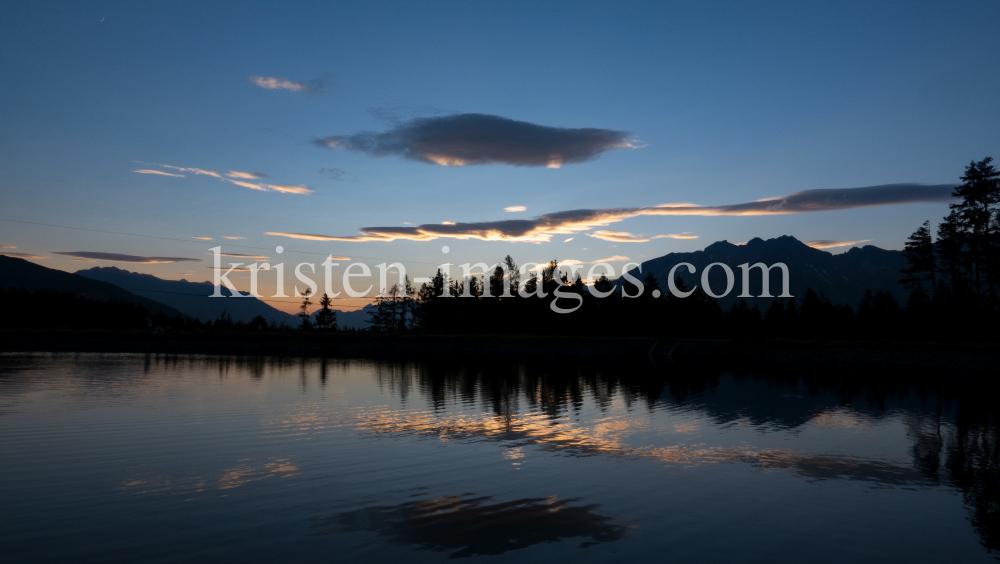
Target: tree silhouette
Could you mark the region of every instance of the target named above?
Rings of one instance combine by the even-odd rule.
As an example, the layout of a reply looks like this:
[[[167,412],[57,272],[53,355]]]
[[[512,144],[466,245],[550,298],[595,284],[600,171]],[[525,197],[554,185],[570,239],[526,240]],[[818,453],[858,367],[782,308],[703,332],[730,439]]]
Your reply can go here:
[[[325,292],[318,303],[322,309],[316,315],[316,325],[319,329],[326,330],[337,330],[337,312],[331,309],[332,299]]]
[[[936,286],[935,257],[929,221],[925,221],[923,225],[910,235],[902,252],[903,256],[908,261],[908,267],[900,271],[904,276],[899,282],[913,291],[921,288],[923,283],[929,282],[932,292],[932,300],[936,300],[937,291]]]
[[[312,303],[309,298],[311,294],[311,289],[307,288],[302,294],[303,300],[299,308],[300,312],[298,315],[302,321],[301,326],[302,329],[307,329],[311,328],[311,324],[308,309]]]

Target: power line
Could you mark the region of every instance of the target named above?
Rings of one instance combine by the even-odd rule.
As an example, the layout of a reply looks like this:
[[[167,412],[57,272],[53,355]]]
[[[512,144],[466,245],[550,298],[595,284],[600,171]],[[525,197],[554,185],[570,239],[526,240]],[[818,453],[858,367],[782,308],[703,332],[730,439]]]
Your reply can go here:
[[[196,240],[139,234],[69,226],[0,218],[0,221],[12,222],[16,223],[59,228],[100,233],[157,239],[189,243],[202,243]],[[373,260],[380,260],[405,263],[424,264],[440,266],[440,263],[435,263],[423,261],[407,260],[400,260],[381,257],[367,257],[354,255],[354,258]],[[228,243],[225,244],[233,247],[273,252],[270,247],[260,247]],[[321,256],[330,256],[330,253],[320,253],[285,249],[285,252]]]

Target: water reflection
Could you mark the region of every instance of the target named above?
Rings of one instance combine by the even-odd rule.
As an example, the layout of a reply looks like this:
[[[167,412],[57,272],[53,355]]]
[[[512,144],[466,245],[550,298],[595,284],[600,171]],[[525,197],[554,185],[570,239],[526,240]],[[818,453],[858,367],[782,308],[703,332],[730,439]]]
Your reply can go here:
[[[630,529],[605,513],[639,519],[616,505],[614,480],[636,475],[673,484],[701,475],[704,487],[738,484],[778,492],[794,481],[809,483],[810,493],[825,503],[849,503],[850,488],[878,494],[903,490],[960,492],[969,521],[987,551],[1000,551],[1000,438],[996,403],[985,384],[940,378],[932,383],[812,369],[792,371],[555,363],[384,362],[282,358],[97,355],[75,357],[0,355],[0,444],[6,452],[36,455],[39,442],[76,449],[69,437],[89,444],[67,460],[92,470],[59,473],[60,455],[35,457],[47,480],[78,480],[82,492],[101,476],[96,454],[124,463],[113,479],[114,493],[141,505],[163,497],[207,499],[289,495],[274,502],[324,534],[371,531],[390,541],[459,556],[493,555],[561,539],[583,539],[584,544],[620,541]],[[0,491],[29,509],[35,504],[20,492],[36,478],[22,469],[13,454],[1,468],[14,477]],[[479,492],[400,499],[387,487],[409,488],[441,474],[448,463],[452,473],[433,486],[438,493]],[[537,479],[560,473],[580,479],[562,490],[547,485],[525,492],[513,476]],[[466,485],[453,486],[469,463],[507,483],[496,487],[473,474]],[[79,411],[107,409],[134,406],[107,417],[92,415],[87,428],[75,426]],[[145,441],[163,446],[170,452],[143,451]],[[821,506],[814,517],[818,526],[830,525]],[[346,511],[330,515],[332,496]],[[647,517],[649,530],[670,520]],[[711,522],[713,515],[697,513],[687,518]],[[402,452],[421,455],[401,464]],[[60,401],[66,414],[49,414]],[[938,518],[928,507],[927,521]]]
[[[578,505],[579,499],[558,499],[554,496],[494,502],[492,497],[463,494],[442,496],[408,502],[392,506],[379,506],[343,512],[331,517],[318,520],[316,525],[320,532],[348,532],[373,531],[393,543],[413,545],[426,550],[449,551],[452,558],[486,555],[496,555],[537,544],[584,537],[581,548],[599,543],[616,541],[626,536],[627,528],[608,517],[597,512],[597,505]]]
[[[844,373],[816,369],[771,371],[660,368],[647,365],[624,366],[574,365],[507,365],[501,363],[455,366],[444,363],[379,364],[376,376],[380,386],[404,398],[420,392],[436,409],[402,418],[394,412],[362,414],[361,429],[373,434],[432,434],[444,439],[491,440],[530,446],[570,456],[596,456],[650,458],[670,464],[697,465],[721,462],[744,462],[760,468],[783,470],[810,480],[855,480],[891,486],[928,486],[944,483],[960,489],[982,544],[990,553],[1000,552],[1000,434],[998,405],[984,389],[985,383],[942,378],[929,381],[912,381],[904,375],[895,377],[882,373]],[[739,424],[765,434],[777,431],[796,434],[809,426],[858,432],[875,427],[888,418],[902,417],[910,443],[908,462],[830,453],[809,453],[780,449],[708,447],[681,444],[665,447],[634,447],[621,440],[627,429],[573,427],[571,419],[587,399],[604,411],[619,399],[631,410],[638,408],[707,419],[719,429]],[[448,405],[476,403],[492,417],[448,414]],[[698,424],[689,420],[673,426],[676,433],[696,432]],[[633,418],[617,425],[641,426],[643,421]]]

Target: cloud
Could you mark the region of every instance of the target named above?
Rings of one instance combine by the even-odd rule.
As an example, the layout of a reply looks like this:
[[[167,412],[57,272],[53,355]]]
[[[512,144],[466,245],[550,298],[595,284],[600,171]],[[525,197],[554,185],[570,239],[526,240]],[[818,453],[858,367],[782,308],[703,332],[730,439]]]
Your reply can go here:
[[[27,259],[44,259],[49,257],[32,254],[28,253],[10,252],[1,253],[6,256]]]
[[[843,240],[817,240],[806,242],[805,244],[813,248],[820,249],[834,248],[838,247],[851,246],[870,241],[870,239],[866,239],[864,240],[847,241]]]
[[[162,171],[145,169],[138,170],[133,170],[132,172],[144,174],[149,174],[166,176],[171,177],[180,177],[182,178],[186,176],[182,174],[175,174]]]
[[[467,223],[457,222],[453,225],[432,224],[398,227],[363,227],[360,235],[344,236],[281,232],[267,232],[266,234],[307,240],[356,242],[405,240],[428,241],[440,238],[474,239],[494,241],[549,242],[554,235],[571,234],[605,226],[639,216],[740,216],[793,214],[923,202],[951,202],[954,185],[895,184],[860,188],[807,190],[781,197],[725,206],[700,206],[688,204],[672,204],[649,207],[569,210],[542,215],[534,219],[517,219]]]
[[[681,234],[671,234],[659,235],[651,237],[651,239],[669,238],[674,239],[696,239],[700,236],[689,233],[691,232],[686,232]]]
[[[231,178],[250,180],[257,179],[265,178],[267,176],[263,173],[253,172],[228,171],[225,175]]]
[[[189,168],[181,167],[170,165],[164,165],[162,164],[157,166],[159,166],[183,172],[188,172],[197,175],[205,175],[213,177],[220,179],[225,179],[219,173],[198,168]]]
[[[343,169],[333,167],[335,168],[323,168],[319,169],[319,173],[327,176],[336,181],[346,181],[357,182],[357,178]]]
[[[314,193],[314,191],[303,185],[271,185],[270,183],[267,187],[272,190],[280,193],[299,194],[306,195]]]
[[[575,238],[573,237],[569,237],[562,242],[566,243],[570,242]]]
[[[222,238],[232,240],[236,240],[245,239],[245,237],[239,236],[222,236]]]
[[[314,140],[315,145],[326,148],[339,148],[376,157],[396,156],[411,160],[447,166],[502,164],[518,166],[545,166],[551,168],[594,160],[603,153],[616,149],[637,147],[629,140],[626,132],[592,128],[562,128],[545,126],[486,114],[456,114],[447,116],[418,118],[401,124],[386,132],[362,132],[346,136],[331,136]]]
[[[263,173],[253,172],[228,171],[225,176],[217,172],[198,168],[191,168],[160,164],[155,165],[161,167],[197,175],[205,175],[246,188],[258,191],[272,191],[281,193],[300,194],[313,194],[312,190],[303,185],[267,185],[248,182],[243,179],[258,179],[266,177]],[[180,177],[184,177],[184,174],[174,174],[153,170],[138,170],[134,172]]]
[[[16,246],[4,245],[0,245],[0,249],[13,249],[17,248]]]
[[[192,237],[193,239],[209,241],[213,239],[209,237],[193,236]]]
[[[239,186],[255,190],[262,191],[267,191],[267,188],[260,185],[244,181],[227,179],[223,179],[225,180]]]
[[[652,236],[636,235],[627,232],[600,230],[593,233],[587,233],[588,236],[611,242],[631,242],[636,243],[647,242],[656,239],[666,238],[679,239],[695,239],[699,236],[687,233],[683,234],[667,234]]]
[[[616,242],[647,242],[651,240],[651,238],[639,235],[635,235],[627,232],[601,230],[587,234],[588,236],[607,241]]]
[[[631,259],[627,256],[617,255],[593,261],[593,263],[601,263],[621,261],[627,261]]]
[[[296,82],[281,78],[258,76],[249,76],[248,79],[254,84],[262,88],[271,90],[280,89],[284,89],[295,92],[313,92],[312,88],[307,83]]]
[[[72,252],[52,252],[55,254],[89,260],[95,260],[119,262],[155,264],[162,263],[187,262],[200,262],[204,259],[200,259],[181,257],[150,257],[113,253],[82,251],[76,251]]]
[[[524,206],[510,206],[504,208],[505,213],[506,212],[521,212],[526,211],[526,207]]]
[[[225,266],[217,269],[213,266],[208,266],[207,269],[220,271],[221,272],[225,272],[230,271],[230,268]],[[250,272],[250,268],[232,268],[230,272]]]

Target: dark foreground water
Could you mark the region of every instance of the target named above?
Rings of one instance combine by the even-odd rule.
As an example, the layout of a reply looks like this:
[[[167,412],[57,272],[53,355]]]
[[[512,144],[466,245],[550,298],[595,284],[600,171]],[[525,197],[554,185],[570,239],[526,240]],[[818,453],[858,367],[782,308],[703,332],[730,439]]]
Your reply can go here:
[[[1000,468],[995,394],[982,385],[869,383],[871,377],[832,372],[750,372],[675,367],[574,365],[563,358],[547,363],[416,363],[121,355],[0,355],[0,562],[423,562],[455,558],[526,562],[995,562],[1000,546]]]

